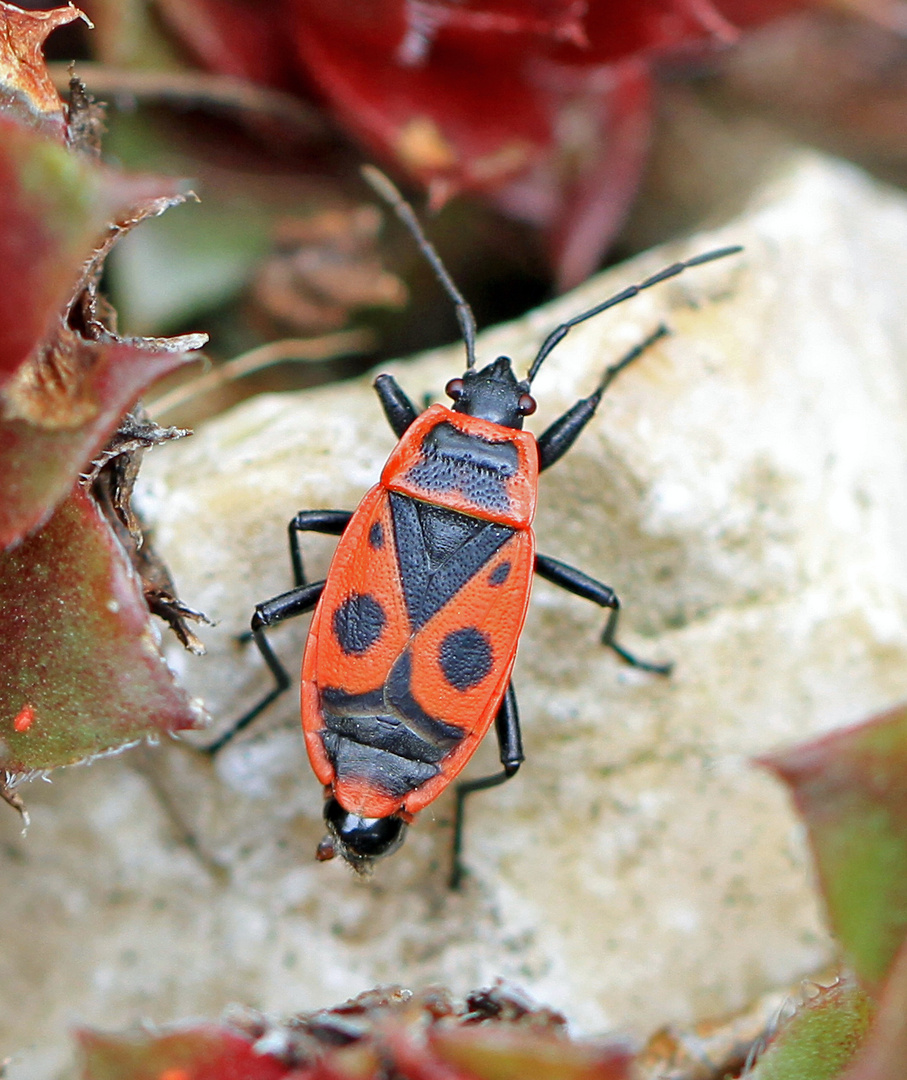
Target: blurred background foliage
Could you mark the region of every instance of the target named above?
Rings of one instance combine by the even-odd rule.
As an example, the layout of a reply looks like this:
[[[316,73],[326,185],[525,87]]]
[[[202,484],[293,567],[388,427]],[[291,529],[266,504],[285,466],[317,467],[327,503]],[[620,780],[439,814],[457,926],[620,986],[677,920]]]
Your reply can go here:
[[[430,233],[483,325],[516,316],[607,263],[734,213],[775,162],[785,138],[808,141],[848,156],[897,184],[906,180],[907,130],[902,122],[907,94],[907,17],[902,0],[486,0],[386,0],[327,6],[303,0],[88,0],[84,6],[96,29],[77,23],[56,32],[47,45],[58,83],[66,84],[69,59],[94,95],[108,104],[105,158],[126,168],[189,177],[201,203],[177,209],[121,242],[107,267],[108,288],[128,333],[177,333],[204,327],[211,335],[209,354],[218,363],[269,346],[232,370],[241,380],[208,378],[190,404],[184,393],[164,399],[168,422],[191,422],[253,392],[314,384],[354,374],[376,360],[439,344],[458,336],[453,312],[406,235],[395,225],[385,230],[357,170],[367,160],[386,168],[420,207],[428,202]],[[176,375],[163,391],[199,372]]]

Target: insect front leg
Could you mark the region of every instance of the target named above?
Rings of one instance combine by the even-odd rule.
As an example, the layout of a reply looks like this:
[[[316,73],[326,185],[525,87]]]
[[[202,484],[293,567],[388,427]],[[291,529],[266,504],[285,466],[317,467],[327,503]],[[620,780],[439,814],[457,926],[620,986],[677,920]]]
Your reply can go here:
[[[414,405],[408,396],[391,374],[381,374],[376,379],[373,385],[377,393],[385,415],[391,427],[398,439],[402,437],[411,424],[416,420],[418,414]]]
[[[612,589],[578,570],[550,557],[538,554],[536,558],[535,571],[540,576],[576,595],[589,600],[610,611],[601,639],[602,644],[611,649],[627,663],[640,669],[662,675],[669,675],[673,667],[672,663],[658,664],[640,660],[616,642],[615,637],[619,615],[620,601]]]
[[[537,439],[541,470],[545,470],[559,460],[571,447],[595,413],[606,390],[617,374],[643,355],[651,346],[669,333],[667,327],[662,325],[647,338],[628,352],[620,361],[606,369],[598,387],[591,395],[580,400],[547,428]]]
[[[496,715],[495,725],[503,771],[488,776],[458,783],[456,787],[456,800],[450,887],[455,890],[460,888],[465,871],[461,858],[462,852],[465,799],[474,792],[498,786],[515,775],[524,759],[517,702],[512,682],[509,682],[506,692]]]

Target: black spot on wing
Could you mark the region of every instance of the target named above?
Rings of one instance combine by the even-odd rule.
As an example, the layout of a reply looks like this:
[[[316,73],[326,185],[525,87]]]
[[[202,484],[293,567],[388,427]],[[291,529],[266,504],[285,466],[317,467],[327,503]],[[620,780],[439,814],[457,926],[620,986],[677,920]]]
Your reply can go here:
[[[383,548],[385,540],[383,527],[381,522],[376,519],[371,526],[368,535],[368,543],[373,550],[379,550]]]
[[[489,584],[496,587],[501,585],[508,579],[511,569],[511,563],[508,561],[503,561],[494,568],[489,576]]]
[[[515,532],[512,527],[486,521],[427,503],[419,502],[405,495],[390,492],[395,547],[406,606],[412,630],[417,631],[454,596],[488,561]]]
[[[359,655],[368,651],[380,638],[387,621],[385,612],[378,600],[370,594],[351,593],[333,612],[332,625],[335,637],[342,651],[348,655]]]
[[[475,627],[468,627],[448,633],[442,640],[439,649],[439,662],[445,678],[451,686],[460,691],[465,691],[479,684],[491,672],[493,663],[493,653],[488,637]]]

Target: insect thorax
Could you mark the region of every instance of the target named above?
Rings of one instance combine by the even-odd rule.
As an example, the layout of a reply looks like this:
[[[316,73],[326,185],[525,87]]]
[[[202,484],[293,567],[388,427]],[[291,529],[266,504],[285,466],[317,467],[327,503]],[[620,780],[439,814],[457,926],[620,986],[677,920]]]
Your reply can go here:
[[[529,526],[534,514],[538,464],[537,448],[533,435],[434,405],[419,417],[404,435],[385,467],[381,483],[390,490],[465,514],[521,528]]]

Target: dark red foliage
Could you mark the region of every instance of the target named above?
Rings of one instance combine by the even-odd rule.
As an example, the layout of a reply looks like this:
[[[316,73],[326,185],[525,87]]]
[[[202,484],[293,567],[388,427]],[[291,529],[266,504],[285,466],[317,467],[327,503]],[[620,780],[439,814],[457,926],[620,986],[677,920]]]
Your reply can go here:
[[[264,9],[248,0],[163,0],[166,16],[207,67],[285,86],[292,66],[323,98],[341,124],[377,158],[426,186],[436,207],[459,190],[482,193],[506,213],[546,230],[561,287],[576,284],[592,271],[621,224],[634,195],[649,143],[652,65],[662,59],[696,55],[734,42],[742,29],[801,6],[804,0],[466,0],[353,0],[329,5],[320,0],[283,0]]]
[[[369,991],[334,1009],[299,1015],[278,1024],[252,1011],[237,1011],[223,1024],[204,1022],[159,1032],[147,1028],[129,1035],[107,1035],[86,1030],[78,1033],[83,1065],[82,1080],[378,1080],[392,1076],[401,1080],[522,1080],[533,1076],[549,1080],[630,1080],[632,1055],[623,1043],[573,1040],[567,1035],[563,1017],[530,1001],[517,989],[499,985],[471,996],[463,1007],[438,988],[414,994],[397,987]]]
[[[118,236],[184,198],[173,180],[127,176],[99,164],[92,140],[99,120],[78,83],[68,108],[59,98],[43,64],[40,45],[51,28],[78,17],[75,7],[30,14],[0,1],[0,521],[0,551],[12,545],[46,519],[117,427],[118,421],[148,384],[187,361],[187,354],[205,341],[204,334],[169,341],[118,338],[112,314],[97,293],[97,285],[106,255]]]
[[[257,1053],[252,1043],[242,1035],[213,1024],[200,1024],[193,1027],[159,1036],[148,1034],[135,1037],[107,1036],[89,1032],[80,1032],[79,1039],[86,1064],[84,1076],[88,1080],[175,1080],[280,1080],[291,1075],[286,1065],[271,1055]]]
[[[78,486],[55,511],[46,525],[0,557],[0,597],[4,646],[0,660],[0,771],[21,776],[92,757],[145,738],[197,726],[202,718],[200,710],[175,683],[161,657],[139,581],[124,560],[123,550],[90,496]]]
[[[145,596],[161,610],[188,645],[198,648],[181,619],[197,614],[179,606],[152,559],[134,560],[148,578],[141,582],[95,498],[113,473],[131,483],[109,506],[129,523],[128,499],[139,449],[123,442],[120,419],[150,383],[184,363],[206,335],[167,340],[118,337],[115,314],[97,289],[106,256],[118,236],[184,198],[173,181],[127,176],[98,163],[101,117],[80,83],[74,78],[68,106],[61,102],[43,62],[41,46],[49,31],[80,16],[75,7],[32,13],[0,1],[0,617],[4,642],[0,663],[0,797],[22,809],[9,789],[29,774],[115,750],[140,739],[198,725],[202,710],[177,688],[159,652]],[[79,483],[84,472],[96,479],[90,491]],[[96,468],[92,462],[113,436],[116,445],[108,446]],[[151,444],[175,433],[149,434]]]

